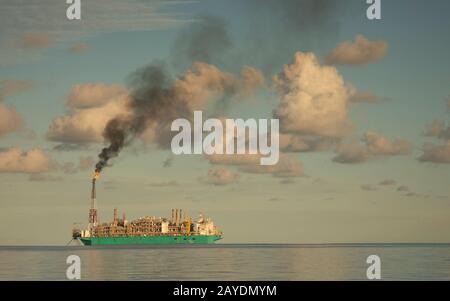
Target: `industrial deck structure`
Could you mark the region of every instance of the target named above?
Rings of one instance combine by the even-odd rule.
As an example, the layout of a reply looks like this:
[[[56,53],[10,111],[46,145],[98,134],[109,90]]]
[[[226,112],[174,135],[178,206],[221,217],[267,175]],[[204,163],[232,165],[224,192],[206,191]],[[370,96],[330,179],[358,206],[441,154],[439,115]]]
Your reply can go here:
[[[91,203],[91,207],[89,211],[89,224],[88,229],[82,230],[78,228],[74,228],[72,232],[72,238],[78,240],[84,245],[114,245],[118,244],[122,245],[135,244],[206,244],[213,243],[222,238],[222,233],[214,224],[212,220],[201,215],[195,222],[190,216],[186,216],[181,209],[172,209],[172,215],[170,219],[161,217],[149,216],[142,217],[131,221],[127,220],[125,214],[119,219],[117,209],[114,209],[113,219],[111,222],[99,223],[98,218],[98,212],[96,206],[96,181],[99,175],[97,171],[92,180]]]

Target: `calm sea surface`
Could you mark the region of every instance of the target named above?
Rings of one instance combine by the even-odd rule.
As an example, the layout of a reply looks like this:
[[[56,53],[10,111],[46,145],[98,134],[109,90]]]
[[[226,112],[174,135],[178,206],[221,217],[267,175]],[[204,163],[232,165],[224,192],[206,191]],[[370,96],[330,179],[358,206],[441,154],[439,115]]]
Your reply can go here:
[[[367,267],[366,258],[373,253],[381,258],[381,275],[383,280],[450,280],[450,244],[356,244],[334,245],[268,245],[219,244],[204,246],[89,247],[32,247],[0,246],[0,280],[66,280],[67,256],[74,254],[81,258],[81,274],[83,280],[365,280]]]

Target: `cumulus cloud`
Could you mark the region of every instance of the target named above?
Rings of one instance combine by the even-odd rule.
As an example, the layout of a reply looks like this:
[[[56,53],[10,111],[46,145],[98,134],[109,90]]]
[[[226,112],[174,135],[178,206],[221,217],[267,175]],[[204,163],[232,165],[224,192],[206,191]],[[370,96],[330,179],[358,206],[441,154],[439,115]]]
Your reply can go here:
[[[38,173],[45,172],[49,171],[54,168],[54,164],[50,156],[39,149],[31,149],[27,151],[23,151],[17,147],[10,148],[0,151],[0,172],[5,173]]]
[[[277,164],[273,165],[261,165],[260,161],[263,155],[256,149],[252,149],[250,144],[246,140],[246,145],[247,153],[243,154],[219,154],[205,155],[205,157],[211,164],[222,165],[230,165],[237,166],[238,170],[246,173],[271,174],[276,177],[284,178],[295,177],[299,177],[304,175],[303,171],[303,167],[297,157],[291,154],[288,154],[281,152]],[[223,135],[223,145],[233,142],[236,138],[236,131],[233,135]],[[288,147],[286,144],[282,147]],[[254,153],[250,153],[251,149]]]
[[[226,165],[238,165],[236,166],[245,165],[259,165],[260,163],[261,155],[258,150],[254,148],[248,143],[248,139],[246,139],[245,144],[245,148],[247,149],[247,153],[243,154],[219,154],[215,153],[210,155],[205,155],[205,157],[209,162],[213,164]],[[234,145],[236,141],[237,137],[237,131],[234,131],[234,133],[228,134],[225,130],[222,137],[223,141],[218,141],[216,145],[219,149],[224,149],[228,145]],[[218,118],[224,127],[227,120],[225,118]],[[248,136],[245,137],[248,138]]]
[[[252,93],[257,89],[264,85],[264,77],[259,70],[247,66],[242,69],[240,77],[221,70],[213,65],[201,62],[195,62],[191,68],[180,78],[174,83],[174,90],[178,98],[188,104],[193,110],[206,108],[207,104],[225,98],[232,98],[235,96],[246,96]]]
[[[0,102],[0,137],[6,136],[8,134],[21,130],[23,127],[23,120],[21,116],[19,114],[14,107],[4,105]]]
[[[79,144],[102,141],[102,133],[105,126],[110,119],[123,112],[125,107],[123,102],[111,102],[104,106],[90,109],[80,110],[74,110],[72,114],[56,118],[51,124],[47,133],[47,138],[52,141],[64,143],[70,143]]]
[[[279,139],[279,146],[281,151],[288,152],[298,152],[307,151],[311,149],[312,148],[311,144],[313,144],[309,141],[306,141],[305,137],[295,135],[287,134],[280,134]]]
[[[100,83],[88,83],[74,86],[69,94],[67,104],[69,108],[69,114],[55,118],[49,127],[47,134],[49,140],[66,144],[84,144],[103,141],[102,133],[108,121],[116,116],[124,114],[131,114],[128,110],[129,96],[126,89],[119,85],[107,85]]]
[[[154,143],[163,148],[169,146],[171,137],[170,124],[175,118],[182,117],[181,111],[186,108],[190,111],[197,109],[204,110],[217,103],[224,104],[240,95],[247,95],[264,84],[263,75],[257,70],[246,66],[238,76],[221,70],[215,66],[201,62],[197,62],[181,76],[172,81],[166,74],[162,75],[163,69],[159,66],[152,65],[137,72],[131,78],[131,86],[135,88],[135,94],[131,95],[130,91],[121,85],[96,83],[88,83],[73,86],[68,96],[67,103],[69,114],[55,118],[51,124],[47,133],[47,138],[52,141],[59,142],[66,146],[58,148],[67,150],[68,146],[84,145],[94,142],[100,142],[104,140],[104,130],[111,120],[143,120],[143,129],[133,135],[142,138],[145,143]],[[145,94],[156,90],[156,80],[151,76],[161,76],[165,77],[159,92],[158,96]],[[147,113],[152,117],[147,119]]]
[[[142,134],[140,125],[138,133],[133,133],[133,129],[125,129],[124,135],[137,135],[147,143],[156,143],[157,147],[168,148],[174,133],[170,131],[170,125],[175,118],[192,118],[194,110],[204,110],[207,114],[218,115],[224,112],[233,101],[240,100],[254,92],[262,84],[260,71],[249,67],[244,67],[240,75],[233,74],[222,70],[213,65],[201,62],[196,62],[184,74],[172,81],[163,67],[159,65],[150,65],[132,75],[134,87],[134,113],[128,122],[132,123],[138,121],[146,124]]]
[[[241,87],[241,94],[245,97],[252,94],[257,89],[266,86],[264,74],[259,70],[249,66],[245,66],[241,71],[242,82]]]
[[[378,155],[383,155],[387,156],[394,155],[406,154],[410,152],[411,146],[409,142],[403,139],[398,139],[392,142],[383,136],[375,132],[369,131],[364,136],[364,142],[366,142],[367,146],[371,153]]]
[[[321,66],[313,53],[307,53],[297,52],[293,63],[289,65],[285,65],[284,70],[273,78],[275,88],[278,92],[280,96],[280,104],[274,109],[274,117],[280,119],[280,129],[282,132],[300,135],[314,135],[328,137],[341,137],[347,134],[351,130],[353,126],[349,118],[347,107],[349,95],[347,89],[341,76],[335,68],[331,66]]]
[[[225,185],[237,182],[239,179],[239,174],[235,172],[222,168],[212,168],[214,169],[209,169],[208,173],[206,177],[207,178],[201,177],[199,181],[203,182],[214,185],[218,186],[221,185]]]
[[[196,62],[181,78],[177,79],[174,85],[175,94],[193,109],[198,109],[205,108],[208,102],[212,99],[216,99],[228,94],[231,95],[238,89],[238,82],[232,74],[226,72],[222,72],[220,69],[213,65],[201,62]]]
[[[79,53],[86,52],[88,50],[89,46],[85,43],[78,43],[73,45],[69,48],[69,52],[74,53]]]
[[[328,64],[339,64],[354,65],[371,63],[379,61],[384,58],[387,52],[388,48],[388,43],[382,40],[372,41],[366,38],[362,35],[357,35],[354,42],[344,42],[339,45],[334,49],[326,56],[325,61]]]
[[[450,140],[448,140],[446,144],[438,145],[430,143],[428,143],[424,144],[423,149],[423,154],[419,157],[419,161],[425,162],[440,163],[445,163],[449,164],[450,162]]]
[[[97,107],[113,100],[119,95],[120,96],[127,94],[127,90],[122,86],[117,84],[113,84],[109,85],[101,83],[87,83],[73,86],[69,94],[68,98],[67,103],[70,108],[81,109],[88,108]]]
[[[343,144],[337,147],[337,154],[332,160],[339,163],[359,163],[368,161],[379,157],[383,157],[408,154],[411,150],[411,145],[407,140],[399,139],[391,141],[380,134],[372,131],[369,131],[364,134],[360,144]]]

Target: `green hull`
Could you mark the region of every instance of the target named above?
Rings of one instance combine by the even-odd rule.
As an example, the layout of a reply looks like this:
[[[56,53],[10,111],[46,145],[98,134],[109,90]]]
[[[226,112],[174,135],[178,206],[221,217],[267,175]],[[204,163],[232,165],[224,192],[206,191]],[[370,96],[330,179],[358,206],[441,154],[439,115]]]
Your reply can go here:
[[[158,244],[162,245],[169,244],[210,244],[222,238],[220,235],[197,235],[193,236],[135,236],[113,237],[83,237],[78,239],[84,244],[88,246],[97,245],[131,245],[154,244]]]

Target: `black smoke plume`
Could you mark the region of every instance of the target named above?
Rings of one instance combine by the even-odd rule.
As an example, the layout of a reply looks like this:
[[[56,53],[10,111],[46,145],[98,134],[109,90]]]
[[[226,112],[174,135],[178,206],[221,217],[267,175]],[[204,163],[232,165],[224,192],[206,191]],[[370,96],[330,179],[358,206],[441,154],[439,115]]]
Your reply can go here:
[[[264,71],[266,76],[270,76],[291,59],[294,53],[299,50],[307,51],[314,47],[322,45],[328,47],[336,43],[339,30],[339,20],[349,14],[360,13],[363,17],[366,9],[356,2],[366,3],[362,1],[304,0],[228,0],[226,10],[238,12],[232,21],[216,15],[200,15],[195,17],[190,25],[180,31],[172,47],[171,60],[176,68],[184,69],[194,61],[201,61],[221,66],[233,71],[239,70],[245,65],[252,66]],[[240,26],[238,34],[231,35],[231,26]]]
[[[199,61],[214,64],[218,64],[225,53],[232,48],[233,44],[228,29],[229,26],[225,19],[215,16],[207,15],[202,15],[196,17],[190,26],[180,32],[175,40],[172,51],[172,57],[171,59],[175,65],[183,69],[194,62]]]
[[[239,44],[232,40],[229,31],[229,22],[219,17],[203,15],[198,17],[186,29],[182,29],[173,46],[171,61],[179,65],[190,66],[194,61],[198,61],[227,66],[230,70],[238,70],[247,65],[254,66],[265,71],[269,75],[289,60],[296,51],[308,49],[312,39],[323,42],[325,36],[336,36],[338,29],[338,17],[348,6],[346,1],[310,0],[245,0],[243,1],[230,1],[230,7],[239,12],[244,26],[244,38]],[[125,146],[132,142],[135,137],[141,134],[151,125],[155,126],[156,140],[157,145],[163,148],[168,148],[173,134],[170,130],[170,123],[177,118],[191,119],[192,109],[173,88],[173,81],[162,64],[156,63],[138,70],[131,76],[132,99],[130,104],[131,116],[119,116],[109,121],[103,133],[104,140],[110,144],[100,152],[96,168],[99,172],[107,165],[110,159],[116,157]],[[219,104],[226,108],[226,100]]]
[[[151,123],[156,126],[157,140],[157,144],[163,147],[167,147],[171,138],[170,123],[177,118],[191,118],[192,112],[188,105],[179,98],[173,87],[173,82],[163,65],[159,63],[156,63],[140,69],[133,73],[130,78],[130,84],[132,93],[129,108],[132,113],[131,115],[119,116],[109,121],[104,129],[103,138],[110,144],[103,149],[99,155],[99,160],[96,166],[96,170],[101,172],[104,167],[107,166],[110,159],[118,156],[123,147],[131,143],[135,137],[143,133]]]

